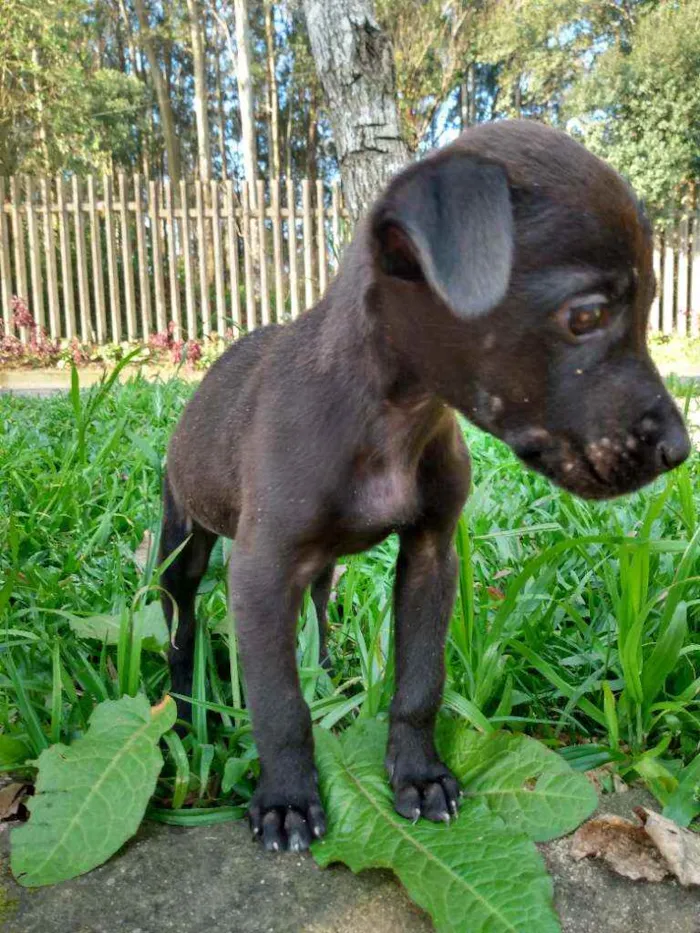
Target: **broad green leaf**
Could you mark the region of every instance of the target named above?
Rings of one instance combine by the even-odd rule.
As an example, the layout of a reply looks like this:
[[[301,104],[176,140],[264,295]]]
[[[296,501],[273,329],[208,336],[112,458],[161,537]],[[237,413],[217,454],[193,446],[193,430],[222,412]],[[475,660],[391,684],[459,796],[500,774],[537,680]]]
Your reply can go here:
[[[459,820],[448,826],[421,821],[413,825],[396,814],[383,766],[387,727],[375,721],[362,721],[347,730],[338,738],[323,730],[316,731],[316,749],[322,792],[327,807],[329,830],[324,841],[312,845],[314,857],[322,867],[341,860],[355,872],[372,867],[388,867],[397,874],[413,900],[430,914],[438,931],[449,933],[558,933],[560,928],[552,907],[552,885],[533,842],[507,826],[479,800],[465,801]]]
[[[250,769],[251,764],[249,760],[241,758],[229,757],[226,762],[221,785],[221,789],[224,794],[229,794]]]
[[[673,820],[682,827],[687,827],[696,817],[700,816],[700,753],[693,761],[678,774],[678,786],[668,799],[663,811],[663,815]]]
[[[56,744],[41,753],[35,796],[27,803],[31,815],[28,823],[12,832],[12,871],[20,884],[31,887],[54,883],[77,876],[101,864],[135,833],[141,822],[163,763],[157,741],[176,722],[175,702],[169,697],[153,709],[143,695],[102,702],[93,712],[87,733],[71,745]]]
[[[453,771],[468,798],[483,802],[492,812],[502,817],[508,827],[515,831],[521,831],[535,841],[545,841],[573,831],[597,806],[597,795],[585,775],[575,772],[561,757],[532,738],[503,732],[482,735],[471,730],[465,722],[442,719],[438,731],[438,746],[445,761]]]
[[[160,603],[155,601],[134,613],[134,621],[140,622],[139,630],[143,639],[142,646],[145,650],[158,652],[167,648],[169,640],[169,633]],[[84,638],[94,639],[109,644],[117,644],[120,636],[121,616],[117,614],[99,614],[88,617],[81,617],[70,614],[68,620],[71,628],[75,633]]]
[[[665,808],[669,804],[673,795],[678,790],[678,780],[656,756],[647,752],[634,762],[634,769],[644,782],[649,790]]]
[[[31,749],[29,743],[19,738],[5,735],[0,735],[0,767],[5,768],[13,766],[17,766],[21,764],[31,757]]]

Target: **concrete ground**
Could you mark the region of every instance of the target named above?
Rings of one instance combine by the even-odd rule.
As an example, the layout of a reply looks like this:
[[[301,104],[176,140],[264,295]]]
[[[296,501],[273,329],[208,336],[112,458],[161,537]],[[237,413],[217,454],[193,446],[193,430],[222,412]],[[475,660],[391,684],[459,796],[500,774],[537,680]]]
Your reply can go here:
[[[433,928],[428,917],[413,906],[388,871],[368,871],[355,876],[340,865],[321,871],[310,856],[269,855],[250,840],[246,825],[234,823],[205,828],[182,829],[146,823],[135,839],[105,865],[87,875],[54,887],[28,890],[16,886],[7,869],[8,831],[0,834],[2,862],[0,933],[429,933]],[[569,841],[564,839],[541,847],[554,881],[556,905],[564,933],[700,933],[700,889],[684,889],[674,882],[648,884],[621,879],[597,861],[574,862],[568,853]],[[651,803],[647,795],[636,792],[606,797],[601,811],[630,815],[634,805]]]

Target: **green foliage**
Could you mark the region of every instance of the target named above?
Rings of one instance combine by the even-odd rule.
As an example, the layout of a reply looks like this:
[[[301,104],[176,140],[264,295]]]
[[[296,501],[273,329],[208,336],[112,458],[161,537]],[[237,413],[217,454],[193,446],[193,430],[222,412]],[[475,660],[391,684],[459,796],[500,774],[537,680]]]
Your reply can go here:
[[[468,799],[481,801],[513,831],[521,832],[537,842],[546,841],[573,831],[596,808],[597,796],[585,775],[572,771],[562,758],[528,736],[497,732],[485,735],[475,732],[463,721],[445,719],[440,723],[438,749],[458,780]]]
[[[700,748],[700,602],[697,589],[700,465],[697,457],[647,490],[613,503],[582,503],[524,470],[503,445],[467,426],[476,483],[459,528],[460,582],[446,654],[445,708],[484,734],[454,724],[457,735],[443,750],[466,787],[476,820],[521,826],[535,839],[573,827],[590,805],[590,791],[560,761],[579,771],[611,762],[623,776],[642,777],[677,818],[688,821],[697,813],[697,759]],[[155,558],[160,509],[161,466],[167,438],[193,387],[177,380],[149,384],[139,378],[80,391],[77,371],[72,393],[44,400],[0,396],[0,537],[6,544],[0,553],[0,768],[32,777],[35,758],[58,741],[77,748],[95,710],[125,695],[145,694],[154,704],[168,688],[162,621],[156,599],[159,573]],[[260,767],[243,702],[236,640],[226,606],[224,579],[228,548],[219,543],[200,591],[194,726],[181,738],[166,732],[167,753],[147,815],[177,825],[201,825],[242,816]],[[385,716],[394,685],[391,607],[396,541],[392,538],[371,552],[346,559],[330,607],[331,674],[319,667],[316,616],[310,599],[303,604],[298,633],[300,680],[314,723],[326,731]],[[551,751],[521,735],[503,735],[502,730],[535,732]],[[154,536],[149,560],[137,554],[147,531]],[[688,397],[691,418],[698,419],[698,397]],[[425,827],[445,838],[445,827]]]
[[[567,104],[567,115],[573,118],[587,145],[608,159],[623,173],[657,214],[670,205],[677,205],[679,197],[700,177],[700,86],[696,78],[700,70],[700,1],[685,0],[679,3],[663,3],[639,16],[627,44],[613,44],[599,57],[596,66],[575,90]]]
[[[169,642],[169,635],[166,622],[159,602],[153,602],[146,607],[133,613],[127,624],[138,630],[144,649],[158,652],[166,649]],[[87,617],[67,616],[71,630],[82,638],[93,639],[109,645],[118,644],[121,636],[123,621],[122,614],[110,614],[106,613]]]
[[[519,827],[509,826],[481,800],[468,796],[462,805],[459,819],[449,827],[424,821],[412,825],[396,814],[383,766],[387,727],[374,721],[357,724],[337,738],[318,729],[315,736],[321,789],[328,811],[329,831],[325,840],[313,844],[313,856],[323,867],[341,860],[355,872],[372,867],[389,867],[398,875],[413,900],[430,914],[438,931],[458,931],[467,928],[474,933],[529,933],[533,930],[554,933],[560,929],[552,907],[552,887],[538,852]],[[458,760],[470,754],[458,744],[453,751]],[[519,765],[517,749],[512,749],[510,764]],[[458,742],[469,734],[454,735]]]
[[[21,884],[31,887],[55,883],[88,871],[105,861],[136,831],[142,819],[163,763],[157,740],[175,723],[175,702],[168,697],[157,707],[151,708],[145,696],[104,702],[94,710],[87,733],[69,747],[56,743],[39,757],[35,794],[28,803],[31,819],[12,833],[12,871]]]
[[[696,817],[700,816],[700,753],[690,764],[679,773],[677,787],[670,796],[663,811],[663,815],[673,820],[683,827],[687,827]]]

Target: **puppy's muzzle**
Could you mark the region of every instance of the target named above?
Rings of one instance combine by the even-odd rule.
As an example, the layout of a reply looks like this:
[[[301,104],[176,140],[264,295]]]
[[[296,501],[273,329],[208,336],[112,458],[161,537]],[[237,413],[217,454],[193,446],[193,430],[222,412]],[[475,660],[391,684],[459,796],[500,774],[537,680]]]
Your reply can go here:
[[[540,472],[565,489],[585,498],[602,499],[622,495],[640,488],[660,475],[681,465],[691,453],[691,442],[682,420],[674,405],[670,403],[657,409],[646,412],[628,428],[619,428],[615,431],[600,431],[586,437],[534,428],[518,431],[505,438],[516,454],[531,468]]]

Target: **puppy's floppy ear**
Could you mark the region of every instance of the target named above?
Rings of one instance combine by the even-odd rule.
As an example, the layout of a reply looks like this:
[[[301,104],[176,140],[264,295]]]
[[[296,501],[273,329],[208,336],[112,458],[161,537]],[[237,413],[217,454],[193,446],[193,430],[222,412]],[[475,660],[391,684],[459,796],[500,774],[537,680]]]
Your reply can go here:
[[[468,317],[481,315],[498,304],[507,292],[513,256],[513,217],[508,180],[504,170],[496,164],[480,160],[467,153],[457,151],[418,163],[394,179],[372,214],[372,227],[380,266],[385,273],[409,280],[424,279],[438,296],[458,315]]]

